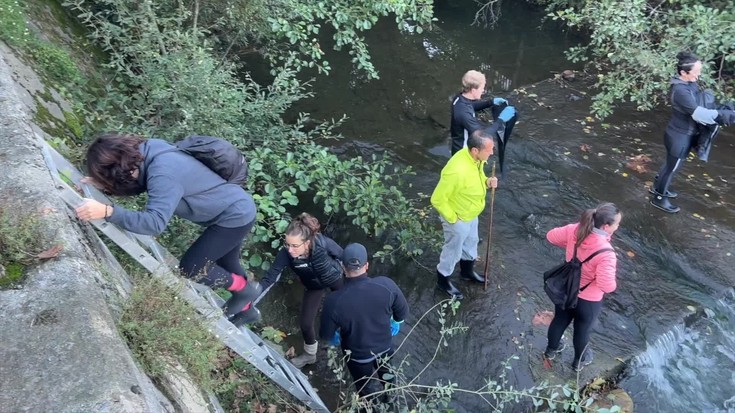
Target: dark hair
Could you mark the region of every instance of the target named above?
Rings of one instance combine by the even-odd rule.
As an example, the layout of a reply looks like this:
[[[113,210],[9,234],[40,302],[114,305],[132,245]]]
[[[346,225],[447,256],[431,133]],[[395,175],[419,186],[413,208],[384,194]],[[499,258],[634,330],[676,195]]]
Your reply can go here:
[[[313,241],[314,237],[320,232],[320,223],[315,217],[307,213],[301,213],[290,222],[285,232],[286,235],[293,236],[299,236],[302,241]]]
[[[468,149],[476,148],[482,150],[484,147],[486,140],[490,140],[494,144],[492,135],[488,134],[486,130],[482,129],[478,129],[470,134],[467,141],[467,145]]]
[[[86,160],[88,173],[98,187],[106,193],[114,195],[136,195],[142,193],[145,189],[132,174],[142,164],[144,157],[139,148],[145,140],[142,136],[132,134],[104,133],[97,136],[96,140],[90,145],[87,151]]]
[[[696,62],[700,61],[699,57],[694,54],[690,52],[681,51],[676,56],[677,61],[676,70],[676,74],[680,75],[682,71],[686,73],[690,72]]]
[[[583,212],[580,219],[576,234],[577,237],[576,246],[579,247],[586,237],[592,233],[593,228],[600,228],[604,225],[609,225],[615,222],[615,218],[620,212],[618,208],[612,203],[603,203],[592,209],[588,209]]]

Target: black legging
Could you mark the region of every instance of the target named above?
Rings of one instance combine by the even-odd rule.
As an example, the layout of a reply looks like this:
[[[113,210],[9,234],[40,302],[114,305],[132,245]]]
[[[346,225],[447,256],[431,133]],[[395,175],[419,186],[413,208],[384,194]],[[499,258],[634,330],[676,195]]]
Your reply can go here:
[[[215,225],[206,228],[199,238],[193,243],[180,260],[180,269],[183,275],[188,278],[214,288],[230,288],[233,278],[231,274],[245,275],[245,271],[240,261],[242,244],[254,225],[255,221],[252,222],[244,226],[232,228],[227,228]]]
[[[575,309],[562,310],[559,306],[555,306],[555,312],[554,317],[548,329],[548,347],[551,349],[558,349],[562,335],[571,322],[574,321],[574,332],[573,341],[575,353],[575,363],[578,362],[589,341],[591,330],[601,311],[602,307],[602,301],[589,301],[582,299],[578,299],[578,303]]]
[[[304,291],[300,316],[300,326],[305,344],[313,344],[317,342],[314,324],[324,293],[328,289],[315,290],[305,289]],[[343,278],[340,279],[328,287],[331,291],[339,290],[343,284]]]
[[[656,181],[655,189],[658,194],[665,194],[668,190],[674,175],[680,168],[684,160],[674,156],[667,153],[666,161],[659,172],[658,177]]]

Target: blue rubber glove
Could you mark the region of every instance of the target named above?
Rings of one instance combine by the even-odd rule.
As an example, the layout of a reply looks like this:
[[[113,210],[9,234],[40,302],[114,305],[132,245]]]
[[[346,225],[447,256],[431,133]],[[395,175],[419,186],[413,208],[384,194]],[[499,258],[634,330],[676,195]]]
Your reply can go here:
[[[516,111],[514,107],[512,106],[508,106],[502,110],[498,117],[500,119],[504,122],[508,122],[511,119],[516,115]]]
[[[334,335],[333,338],[327,343],[331,346],[339,346],[341,343],[341,337],[340,332],[341,331],[337,330]]]
[[[493,104],[497,106],[508,103],[507,102],[507,100],[503,98],[499,97],[495,97],[494,99],[493,97]]]
[[[404,321],[399,322],[395,321],[391,316],[390,324],[391,330],[391,336],[393,336],[397,335],[400,330],[400,327],[403,322]]]

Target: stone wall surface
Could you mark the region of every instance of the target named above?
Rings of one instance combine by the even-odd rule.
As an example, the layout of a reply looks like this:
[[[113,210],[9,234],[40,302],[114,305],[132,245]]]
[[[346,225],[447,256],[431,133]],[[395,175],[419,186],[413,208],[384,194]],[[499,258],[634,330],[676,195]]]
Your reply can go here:
[[[42,156],[39,130],[33,123],[33,105],[23,84],[38,77],[12,55],[5,45],[0,44],[0,178],[0,207],[39,219],[43,224],[43,238],[54,244],[63,244],[63,250],[58,257],[30,267],[22,288],[0,291],[0,412],[174,412],[173,406],[156,388],[137,365],[115,326],[115,316],[119,314],[119,305],[129,290],[130,282],[125,274],[106,253],[94,235],[85,233],[90,228],[75,221],[70,210],[57,195],[57,189]]]

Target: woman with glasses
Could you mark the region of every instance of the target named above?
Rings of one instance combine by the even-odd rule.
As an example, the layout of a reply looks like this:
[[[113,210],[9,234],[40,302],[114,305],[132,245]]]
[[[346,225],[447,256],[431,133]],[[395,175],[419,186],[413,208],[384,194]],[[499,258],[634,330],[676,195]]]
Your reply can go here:
[[[319,221],[313,216],[307,213],[302,213],[291,221],[286,230],[284,246],[279,251],[274,262],[260,283],[265,295],[274,283],[278,281],[283,270],[288,267],[297,275],[305,288],[304,292],[300,315],[300,326],[304,341],[304,353],[292,359],[291,363],[298,368],[315,363],[318,344],[314,326],[314,322],[324,294],[327,289],[334,291],[342,287],[343,283],[343,271],[340,261],[343,250],[335,241],[321,234]]]

